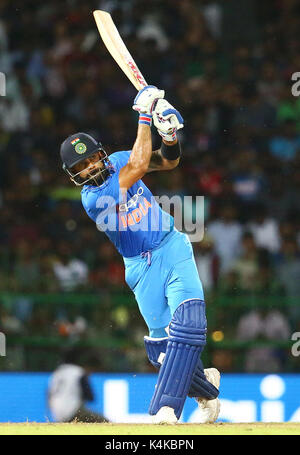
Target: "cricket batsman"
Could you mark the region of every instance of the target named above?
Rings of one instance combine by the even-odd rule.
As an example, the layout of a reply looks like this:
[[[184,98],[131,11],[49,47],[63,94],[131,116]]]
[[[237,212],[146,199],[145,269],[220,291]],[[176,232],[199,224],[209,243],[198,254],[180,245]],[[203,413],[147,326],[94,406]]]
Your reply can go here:
[[[81,193],[83,206],[89,216],[114,244],[124,259],[126,282],[134,293],[141,313],[149,329],[149,335],[143,338],[149,360],[159,371],[156,387],[151,401],[149,411],[154,423],[175,423],[179,420],[187,396],[196,398],[198,404],[201,423],[212,423],[217,419],[220,407],[219,394],[220,373],[215,368],[203,369],[201,354],[206,343],[207,327],[203,289],[196,267],[191,244],[187,235],[176,230],[173,217],[163,211],[142,179],[147,172],[172,170],[179,164],[181,148],[176,131],[183,127],[183,118],[177,110],[164,99],[164,91],[150,85],[140,90],[134,100],[133,107],[139,114],[137,136],[131,151],[119,151],[108,156],[101,144],[86,133],[77,133],[69,137],[62,143],[60,153],[64,169],[73,183],[83,187]],[[159,150],[152,151],[151,121],[163,139]]]

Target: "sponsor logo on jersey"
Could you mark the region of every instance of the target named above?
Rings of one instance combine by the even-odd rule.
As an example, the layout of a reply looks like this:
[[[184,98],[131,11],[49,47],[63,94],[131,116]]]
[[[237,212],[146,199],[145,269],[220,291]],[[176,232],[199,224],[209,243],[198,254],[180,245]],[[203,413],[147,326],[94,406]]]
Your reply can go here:
[[[139,187],[136,194],[133,195],[131,199],[129,199],[127,203],[120,204],[119,207],[119,211],[124,211],[128,212],[129,209],[137,206],[137,204],[139,197],[140,196],[142,195],[144,191],[142,187]]]
[[[137,224],[141,221],[141,219],[147,215],[149,210],[152,206],[150,202],[144,197],[143,196],[143,200],[139,203],[138,207],[128,214],[120,215],[120,218],[122,225],[123,228]]]

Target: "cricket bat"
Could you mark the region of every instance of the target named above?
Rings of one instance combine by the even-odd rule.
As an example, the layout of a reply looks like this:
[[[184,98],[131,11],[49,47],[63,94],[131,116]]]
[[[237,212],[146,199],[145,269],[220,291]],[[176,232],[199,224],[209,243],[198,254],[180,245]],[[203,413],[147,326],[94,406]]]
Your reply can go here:
[[[124,43],[116,27],[110,14],[107,12],[100,10],[95,10],[93,13],[100,35],[107,49],[120,67],[135,87],[138,91],[139,90],[148,85]]]

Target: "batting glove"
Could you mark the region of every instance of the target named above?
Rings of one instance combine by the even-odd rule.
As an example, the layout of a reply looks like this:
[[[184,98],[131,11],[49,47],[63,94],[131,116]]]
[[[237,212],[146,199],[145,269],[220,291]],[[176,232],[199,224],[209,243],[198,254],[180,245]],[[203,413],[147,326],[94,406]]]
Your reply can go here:
[[[184,121],[179,111],[174,108],[169,102],[163,99],[159,99],[156,104],[155,108],[153,112],[153,121],[156,128],[161,137],[165,140],[169,142],[176,140],[176,131],[184,127]]]
[[[140,113],[140,115],[144,114],[152,117],[152,112],[157,100],[164,98],[164,94],[165,94],[164,90],[159,90],[156,86],[149,85],[140,90],[134,100],[132,108]]]

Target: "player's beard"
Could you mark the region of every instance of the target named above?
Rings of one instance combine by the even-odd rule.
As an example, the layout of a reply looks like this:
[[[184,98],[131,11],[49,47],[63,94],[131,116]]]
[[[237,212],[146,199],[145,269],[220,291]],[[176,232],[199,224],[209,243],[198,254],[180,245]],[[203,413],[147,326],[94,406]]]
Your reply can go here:
[[[105,181],[103,174],[106,172],[104,170],[101,174],[94,176],[96,177],[91,178],[89,184],[92,185],[97,186],[101,186]]]
[[[99,174],[98,172],[100,171],[95,172],[95,177],[92,176],[92,173],[91,176],[91,177],[86,184],[94,186],[101,186],[108,178],[111,174],[109,170],[105,167],[103,170],[102,168]]]

